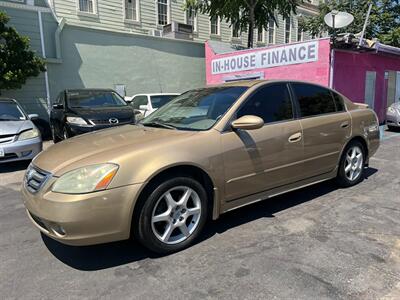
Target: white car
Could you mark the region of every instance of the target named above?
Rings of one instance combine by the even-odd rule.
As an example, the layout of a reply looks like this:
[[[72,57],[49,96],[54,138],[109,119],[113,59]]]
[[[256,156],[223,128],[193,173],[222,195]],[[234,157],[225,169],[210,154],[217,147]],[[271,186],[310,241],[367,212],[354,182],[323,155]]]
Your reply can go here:
[[[138,94],[132,97],[126,97],[125,99],[134,109],[134,110],[138,111],[142,114],[142,118],[146,117],[155,111],[159,108],[181,94],[177,93],[161,93],[155,94]],[[140,118],[137,114],[135,118]]]

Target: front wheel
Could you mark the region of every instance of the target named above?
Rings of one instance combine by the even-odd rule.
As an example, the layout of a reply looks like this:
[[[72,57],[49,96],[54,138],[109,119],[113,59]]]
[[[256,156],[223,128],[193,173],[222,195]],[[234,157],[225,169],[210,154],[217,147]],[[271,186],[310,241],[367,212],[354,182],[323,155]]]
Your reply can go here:
[[[150,250],[161,254],[165,254],[179,251],[191,245],[197,239],[203,228],[207,218],[207,194],[203,186],[194,179],[186,177],[180,177],[167,180],[158,185],[148,196],[141,209],[139,217],[135,225],[137,226],[136,234],[139,242]]]
[[[349,187],[357,184],[362,181],[364,177],[365,161],[366,160],[364,147],[359,141],[353,141],[348,144],[343,153],[340,161],[339,172],[338,170],[337,181],[341,187]]]

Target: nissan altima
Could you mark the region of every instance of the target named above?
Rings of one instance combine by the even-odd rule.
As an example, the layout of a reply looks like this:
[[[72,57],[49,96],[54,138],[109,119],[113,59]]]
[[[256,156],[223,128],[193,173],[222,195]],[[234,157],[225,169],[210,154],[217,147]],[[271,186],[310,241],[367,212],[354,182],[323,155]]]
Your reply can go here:
[[[52,238],[69,245],[88,245],[126,239],[132,237],[151,250],[160,253],[169,253],[181,250],[195,242],[209,218],[216,219],[222,214],[239,207],[326,180],[335,179],[341,187],[350,187],[362,181],[370,158],[379,148],[379,128],[376,113],[362,105],[357,105],[335,91],[312,83],[285,81],[242,81],[192,90],[179,96],[136,125],[127,125],[72,138],[55,145],[35,158],[26,173],[22,189],[27,215],[38,229]]]

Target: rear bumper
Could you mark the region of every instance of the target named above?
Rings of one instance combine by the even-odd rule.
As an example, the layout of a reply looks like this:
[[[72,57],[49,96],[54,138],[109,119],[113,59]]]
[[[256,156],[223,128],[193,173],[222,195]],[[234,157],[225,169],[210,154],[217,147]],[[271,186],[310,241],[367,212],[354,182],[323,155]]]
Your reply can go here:
[[[22,141],[17,141],[10,143],[0,144],[0,148],[4,149],[5,157],[0,157],[0,163],[4,163],[23,160],[31,160],[38,154],[42,151],[42,141],[41,137],[31,139]]]

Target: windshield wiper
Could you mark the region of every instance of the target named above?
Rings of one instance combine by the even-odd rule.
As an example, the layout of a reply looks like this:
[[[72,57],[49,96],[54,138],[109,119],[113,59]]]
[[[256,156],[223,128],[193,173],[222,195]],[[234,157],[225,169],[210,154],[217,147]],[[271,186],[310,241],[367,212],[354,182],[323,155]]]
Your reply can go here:
[[[170,124],[162,123],[154,121],[155,122],[152,122],[140,123],[144,126],[155,127],[159,127],[163,128],[172,129],[176,130],[177,128],[177,127]]]

